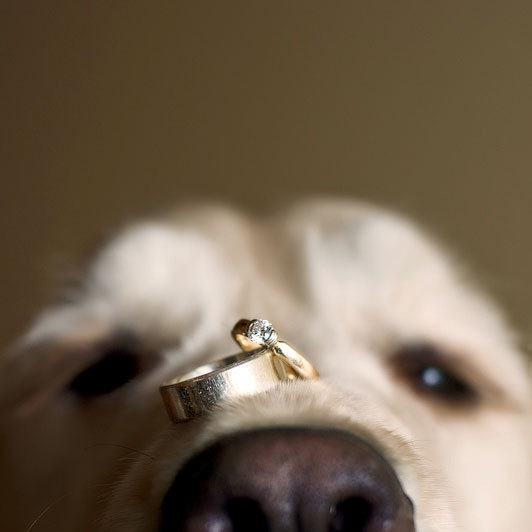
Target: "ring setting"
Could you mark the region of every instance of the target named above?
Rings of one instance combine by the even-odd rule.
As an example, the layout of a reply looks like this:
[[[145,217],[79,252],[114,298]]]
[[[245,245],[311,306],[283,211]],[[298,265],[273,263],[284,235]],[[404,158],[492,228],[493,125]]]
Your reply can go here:
[[[182,422],[196,418],[207,412],[211,411],[225,400],[249,396],[272,389],[281,382],[299,379],[316,379],[320,376],[311,363],[286,342],[279,340],[278,333],[270,322],[264,319],[249,320],[243,319],[237,322],[231,332],[233,338],[241,348],[241,352],[198,367],[161,385],[160,392],[170,418],[174,422]]]
[[[253,342],[259,345],[273,345],[278,339],[277,333],[270,321],[263,319],[255,319],[250,321],[247,324],[246,336]],[[235,329],[238,325],[239,321],[235,327]],[[245,319],[240,321],[246,321]]]

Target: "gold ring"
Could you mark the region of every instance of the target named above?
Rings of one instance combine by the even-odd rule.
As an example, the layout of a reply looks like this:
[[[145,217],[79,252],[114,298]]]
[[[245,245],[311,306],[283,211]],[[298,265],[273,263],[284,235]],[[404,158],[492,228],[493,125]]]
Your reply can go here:
[[[280,382],[296,379],[315,379],[319,377],[318,373],[308,361],[287,343],[279,341],[278,336],[271,323],[266,320],[239,320],[232,331],[232,336],[241,347],[243,352],[200,366],[161,385],[160,391],[170,419],[175,422],[181,422],[195,418],[212,409],[226,399],[249,396],[271,389]]]
[[[277,333],[269,321],[261,319],[248,320],[242,319],[233,327],[232,336],[244,351],[250,351],[260,348],[268,349],[288,366],[290,375],[294,378],[313,379],[319,378],[319,374],[312,364],[296,351],[295,349],[285,342],[279,341]]]

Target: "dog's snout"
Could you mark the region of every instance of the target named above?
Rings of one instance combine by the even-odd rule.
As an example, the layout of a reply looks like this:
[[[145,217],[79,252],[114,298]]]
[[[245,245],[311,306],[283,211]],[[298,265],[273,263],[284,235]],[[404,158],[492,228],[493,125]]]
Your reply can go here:
[[[274,428],[236,434],[216,443],[187,463],[176,477],[163,502],[161,532],[179,531],[190,532],[311,532],[414,532],[413,508],[390,465],[368,444],[350,435],[335,431],[297,428]]]

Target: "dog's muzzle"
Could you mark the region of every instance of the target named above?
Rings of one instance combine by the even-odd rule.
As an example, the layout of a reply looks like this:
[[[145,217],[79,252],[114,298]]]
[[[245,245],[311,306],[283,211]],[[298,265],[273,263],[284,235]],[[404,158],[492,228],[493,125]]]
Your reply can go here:
[[[287,427],[263,429],[235,434],[219,441],[193,458],[180,470],[162,503],[161,532],[414,532],[413,508],[392,468],[380,454],[362,440],[341,431]]]

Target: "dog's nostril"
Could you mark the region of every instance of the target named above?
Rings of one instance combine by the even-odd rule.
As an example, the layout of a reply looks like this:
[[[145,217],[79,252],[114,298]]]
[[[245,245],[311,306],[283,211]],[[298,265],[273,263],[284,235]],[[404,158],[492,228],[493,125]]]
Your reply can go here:
[[[329,532],[367,532],[373,512],[373,504],[368,500],[362,497],[351,497],[335,505],[331,506],[329,511],[330,517],[330,523]]]
[[[258,532],[268,532],[268,523],[267,518],[259,503],[251,498],[243,497],[235,497],[227,501],[226,510],[232,525],[232,532],[247,532],[251,531]]]

